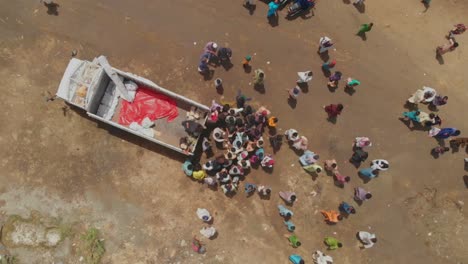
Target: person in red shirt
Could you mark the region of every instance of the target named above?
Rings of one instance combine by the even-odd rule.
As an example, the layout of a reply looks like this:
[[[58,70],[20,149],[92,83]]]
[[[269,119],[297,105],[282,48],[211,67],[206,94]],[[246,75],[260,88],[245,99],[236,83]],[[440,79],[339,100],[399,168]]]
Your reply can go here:
[[[342,104],[331,104],[327,106],[324,106],[325,111],[327,112],[328,116],[329,119],[333,119],[340,115],[344,107]]]

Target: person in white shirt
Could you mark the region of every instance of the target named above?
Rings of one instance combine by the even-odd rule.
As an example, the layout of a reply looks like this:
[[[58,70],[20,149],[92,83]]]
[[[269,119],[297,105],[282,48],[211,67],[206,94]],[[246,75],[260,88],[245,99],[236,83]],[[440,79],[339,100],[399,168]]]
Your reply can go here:
[[[371,248],[377,241],[376,235],[368,232],[363,231],[359,231],[357,234],[358,239],[362,242],[364,248]]]
[[[383,159],[376,159],[371,162],[371,166],[374,170],[376,169],[381,171],[385,171],[389,169],[389,162]]]
[[[323,53],[327,51],[333,46],[333,42],[332,41],[329,37],[325,36],[323,37],[321,37],[319,43],[319,53]]]
[[[312,80],[313,76],[313,75],[312,71],[308,71],[304,72],[299,72],[297,73],[299,77],[299,80],[298,78],[297,83],[306,83]]]
[[[326,255],[322,252],[318,250],[317,251],[313,253],[313,257],[314,263],[319,264],[328,264],[333,263],[333,258],[330,256]]]

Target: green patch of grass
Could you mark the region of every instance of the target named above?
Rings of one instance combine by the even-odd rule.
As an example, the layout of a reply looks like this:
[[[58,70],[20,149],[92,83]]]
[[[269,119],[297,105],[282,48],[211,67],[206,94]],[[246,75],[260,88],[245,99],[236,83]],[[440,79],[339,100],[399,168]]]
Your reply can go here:
[[[99,237],[99,231],[95,228],[89,228],[86,232],[86,233],[82,235],[82,239],[85,243],[84,247],[84,251],[86,262],[89,264],[99,264],[103,255],[104,255],[105,251],[104,242]]]

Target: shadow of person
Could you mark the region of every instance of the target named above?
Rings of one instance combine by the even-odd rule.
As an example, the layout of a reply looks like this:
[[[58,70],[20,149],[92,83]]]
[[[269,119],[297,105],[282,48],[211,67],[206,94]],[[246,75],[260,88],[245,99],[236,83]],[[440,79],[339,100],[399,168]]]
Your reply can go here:
[[[217,87],[216,86],[216,90],[219,95],[223,95],[224,93],[224,89],[223,85],[221,85]]]
[[[356,35],[360,37],[363,41],[366,41],[367,40],[367,36],[365,32],[358,32]]]
[[[297,100],[291,97],[288,97],[287,102],[288,100],[288,105],[293,109],[295,109],[297,105]]]
[[[208,70],[208,71],[201,73],[200,73],[203,77],[205,81],[207,81],[212,80],[212,79],[214,75],[214,70]]]
[[[327,87],[330,92],[334,93],[338,88],[338,86],[334,86],[334,87],[327,84]]]
[[[275,27],[279,25],[279,19],[277,15],[272,15],[274,16],[267,17],[269,24],[273,27]]]
[[[327,78],[331,76],[331,71],[328,69],[323,68],[325,67],[321,67],[322,73],[323,73],[326,78],[327,76]]]
[[[436,49],[436,57],[435,57],[439,64],[442,65],[444,64],[444,61],[443,56],[439,54],[439,51],[438,53]]]
[[[261,94],[265,94],[266,90],[264,84],[254,84],[254,90],[260,93]]]
[[[430,153],[433,157],[434,159],[438,159],[440,156],[440,154],[434,150],[436,149],[434,148],[432,148],[430,152]]]
[[[44,2],[44,6],[46,6],[47,10],[47,14],[52,15],[58,16],[59,14],[58,9],[60,6],[60,5],[51,1],[52,2],[46,3],[48,2]]]
[[[463,178],[464,183],[466,188],[468,188],[468,175],[464,175]]]
[[[254,4],[255,5],[251,5],[250,3],[246,3],[242,6],[248,10],[250,15],[253,15],[256,9],[256,5]]]
[[[430,6],[430,4],[426,2],[423,0],[424,1],[420,1],[422,2],[424,7],[425,7],[425,10],[422,12],[427,12]]]
[[[226,61],[221,61],[220,64],[226,71],[228,71],[234,66],[230,60],[224,60]]]
[[[345,86],[344,91],[351,96],[356,92],[355,88],[353,87]]]
[[[297,83],[297,85],[301,90],[304,93],[308,93],[309,91],[308,83],[306,82],[299,82],[301,83]]]
[[[360,180],[362,180],[364,184],[366,184],[371,180],[370,178],[363,175],[359,172],[358,173],[358,177],[362,179]]]
[[[411,111],[416,110],[418,109],[418,105],[410,102],[408,101],[407,100],[403,106],[405,108]]]
[[[343,3],[346,4],[350,4],[351,3],[350,0],[343,0]]]
[[[325,62],[329,61],[330,57],[328,51],[327,49],[327,51],[320,53],[318,50],[319,55],[323,62]]]
[[[333,124],[336,124],[337,122],[337,117],[329,117],[328,116],[327,121]]]
[[[365,4],[363,3],[359,4],[360,3],[356,4],[353,4],[354,6],[358,11],[358,12],[363,13],[365,13]]]
[[[250,65],[246,64],[244,64],[243,67],[245,73],[251,73],[252,69],[252,67]]]

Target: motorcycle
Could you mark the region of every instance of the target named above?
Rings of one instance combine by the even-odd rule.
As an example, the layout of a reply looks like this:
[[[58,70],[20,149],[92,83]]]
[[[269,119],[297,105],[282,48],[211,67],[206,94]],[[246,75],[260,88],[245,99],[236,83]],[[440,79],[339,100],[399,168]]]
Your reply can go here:
[[[296,0],[293,4],[288,7],[288,13],[286,17],[289,18],[295,17],[303,12],[305,12],[312,8],[314,8],[315,4],[315,0],[308,0],[308,6],[304,8],[301,4],[301,2],[300,0]]]

